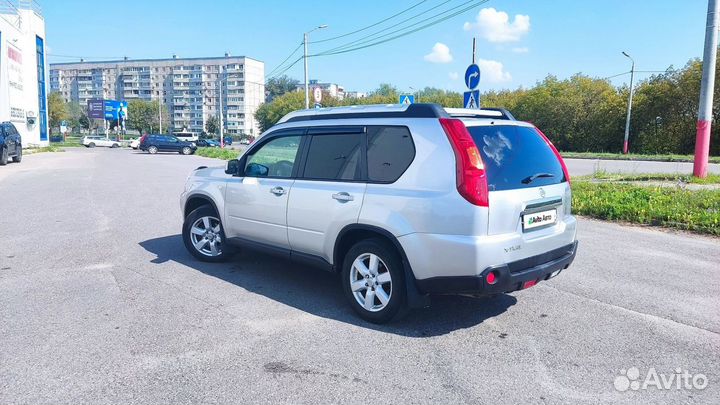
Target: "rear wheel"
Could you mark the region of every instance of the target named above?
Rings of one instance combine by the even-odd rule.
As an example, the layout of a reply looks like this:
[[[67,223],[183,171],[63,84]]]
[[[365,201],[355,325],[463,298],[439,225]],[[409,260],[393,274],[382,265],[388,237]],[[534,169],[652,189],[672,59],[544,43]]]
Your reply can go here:
[[[18,147],[16,156],[13,157],[13,162],[18,163],[20,163],[22,160],[22,148],[20,147]]]
[[[230,255],[221,221],[219,220],[219,216],[211,206],[207,205],[198,208],[191,212],[187,217],[183,225],[183,238],[185,246],[192,255],[201,261],[212,262],[220,262],[226,260]]]
[[[120,145],[116,143],[113,143],[111,146],[111,148],[118,148]]]
[[[182,148],[181,153],[184,155],[190,155],[192,153],[192,149],[191,148],[186,146]]]
[[[346,254],[343,265],[342,282],[344,292],[354,310],[365,320],[375,323],[384,323],[395,317],[406,304],[406,294],[403,265],[397,251],[382,239],[368,239],[356,243]]]
[[[158,148],[155,146],[149,146],[147,149],[147,151],[151,154],[156,154],[158,152]]]
[[[3,166],[7,164],[8,162],[8,152],[7,147],[3,147],[0,151],[0,166]]]

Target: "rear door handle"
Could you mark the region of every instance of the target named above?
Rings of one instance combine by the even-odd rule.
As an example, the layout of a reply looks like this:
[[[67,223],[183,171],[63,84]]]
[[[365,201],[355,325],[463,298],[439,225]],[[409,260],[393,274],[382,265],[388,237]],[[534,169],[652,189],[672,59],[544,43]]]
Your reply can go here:
[[[353,196],[346,192],[340,192],[338,193],[332,194],[332,198],[339,201],[344,202],[351,201],[355,200]]]
[[[286,193],[286,192],[282,187],[276,186],[270,190],[270,192],[277,196],[280,196]]]

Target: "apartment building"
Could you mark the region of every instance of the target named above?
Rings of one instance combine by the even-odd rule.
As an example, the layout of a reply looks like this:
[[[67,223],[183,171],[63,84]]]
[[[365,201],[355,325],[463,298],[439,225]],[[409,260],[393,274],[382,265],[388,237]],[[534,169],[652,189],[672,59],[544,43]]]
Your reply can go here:
[[[59,92],[68,101],[86,105],[88,99],[102,99],[125,100],[141,99],[161,102],[168,109],[173,130],[180,131],[202,132],[208,119],[214,116],[218,117],[222,105],[224,132],[230,134],[246,134],[256,136],[260,133],[254,115],[257,109],[264,102],[264,62],[243,56],[235,57],[226,54],[221,57],[193,58],[181,58],[132,60],[126,59],[113,61],[91,62],[55,63],[50,65],[50,90]]]
[[[344,87],[340,85],[334,83],[330,83],[320,82],[314,79],[309,81],[309,89],[311,93],[313,88],[320,87],[324,91],[334,98],[341,100],[345,99],[346,93]],[[301,83],[296,86],[296,91],[304,91],[304,83]]]

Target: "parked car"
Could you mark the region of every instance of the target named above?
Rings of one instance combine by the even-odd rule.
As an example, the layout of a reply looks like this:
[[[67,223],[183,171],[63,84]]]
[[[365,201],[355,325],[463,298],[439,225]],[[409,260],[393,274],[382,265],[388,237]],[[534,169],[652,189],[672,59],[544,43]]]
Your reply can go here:
[[[228,136],[224,137],[224,144],[227,145],[232,145],[233,141],[233,140],[232,136]]]
[[[572,216],[570,178],[561,156],[542,132],[530,123],[517,121],[505,110],[446,110],[435,104],[414,104],[407,106],[355,106],[290,112],[237,159],[229,161],[225,168],[198,168],[189,175],[181,200],[184,245],[199,260],[215,262],[230,258],[233,247],[264,249],[341,274],[342,288],[352,308],[364,319],[373,322],[387,322],[406,307],[428,306],[430,294],[493,295],[528,288],[558,275],[572,263],[577,252],[576,219]]]
[[[139,146],[139,150],[146,151],[151,154],[155,154],[159,152],[176,152],[185,155],[195,154],[197,147],[193,142],[183,141],[172,135],[151,134],[142,136]]]
[[[137,150],[139,147],[141,136],[130,141],[130,144],[129,144],[131,148]]]
[[[85,146],[89,148],[100,147],[104,147],[117,148],[121,146],[120,142],[116,140],[111,140],[106,138],[102,136],[84,136],[81,143]]]
[[[195,142],[196,146],[201,147],[220,147],[220,143],[218,141],[210,139],[199,139],[199,140]]]
[[[243,138],[245,139],[240,140],[240,144],[243,145],[249,145],[251,143],[249,139],[247,138]]]
[[[0,124],[0,165],[5,166],[11,158],[13,162],[19,163],[22,159],[22,140],[20,135],[13,123],[9,122],[4,122]]]
[[[189,132],[177,132],[172,134],[177,138],[182,141],[191,142],[195,142],[199,140],[199,136],[197,133]]]

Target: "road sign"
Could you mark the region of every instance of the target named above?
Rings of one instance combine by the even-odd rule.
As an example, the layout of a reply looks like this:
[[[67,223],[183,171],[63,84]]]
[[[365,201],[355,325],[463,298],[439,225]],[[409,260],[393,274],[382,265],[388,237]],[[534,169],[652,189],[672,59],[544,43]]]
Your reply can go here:
[[[476,109],[480,109],[480,99],[479,90],[474,90],[472,91],[464,92],[464,108]]]
[[[468,66],[468,67],[465,73],[465,83],[467,87],[471,90],[473,90],[477,88],[479,84],[480,80],[480,70],[477,64],[472,64]]]
[[[414,95],[404,94],[399,96],[399,103],[402,104],[411,104],[415,103],[415,99]]]
[[[320,87],[316,87],[313,89],[313,93],[314,99],[316,103],[320,103],[322,100],[322,90]]]

